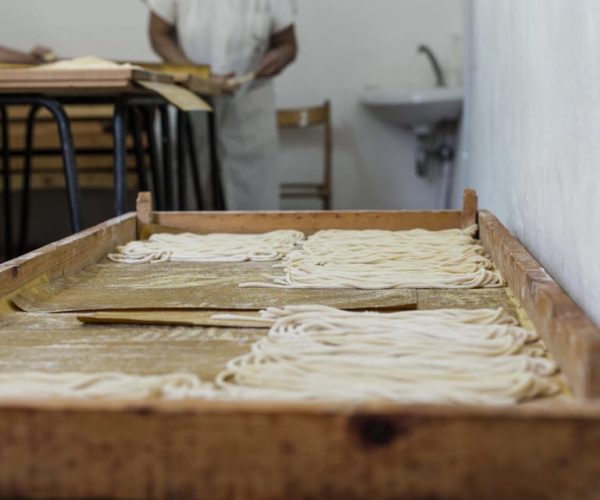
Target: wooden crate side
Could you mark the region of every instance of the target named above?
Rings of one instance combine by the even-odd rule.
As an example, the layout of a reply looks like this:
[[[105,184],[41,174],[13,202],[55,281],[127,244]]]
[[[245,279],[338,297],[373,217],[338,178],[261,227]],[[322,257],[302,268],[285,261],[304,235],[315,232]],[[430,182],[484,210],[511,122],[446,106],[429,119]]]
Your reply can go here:
[[[257,233],[281,229],[296,229],[309,234],[325,229],[375,229],[404,230],[418,228],[437,230],[460,228],[462,211],[419,212],[415,211],[391,211],[387,212],[363,211],[347,211],[319,212],[304,211],[298,212],[154,212],[153,223],[200,233],[223,232]]]
[[[3,497],[246,498],[590,498],[600,489],[600,419],[572,416],[561,417],[482,413],[399,411],[392,413],[367,410],[326,412],[236,411],[233,405],[229,411],[192,411],[158,412],[140,407],[111,411],[9,408],[0,410],[0,493]]]
[[[600,332],[592,323],[585,314],[559,286],[540,264],[527,250],[500,222],[495,216],[483,210],[479,216],[481,238],[484,245],[507,281],[509,286],[528,314],[530,318],[568,379],[571,389],[578,398],[600,398]]]
[[[125,243],[136,238],[136,214],[128,214],[111,220],[46,246],[0,265],[0,298],[4,297],[40,276],[45,275],[52,279],[56,277],[71,275],[101,259],[117,245]]]

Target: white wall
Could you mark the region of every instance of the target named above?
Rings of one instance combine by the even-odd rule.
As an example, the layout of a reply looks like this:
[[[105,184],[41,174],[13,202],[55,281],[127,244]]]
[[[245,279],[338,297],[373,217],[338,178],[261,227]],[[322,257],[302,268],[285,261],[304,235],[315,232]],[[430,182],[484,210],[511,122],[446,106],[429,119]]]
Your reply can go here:
[[[0,0],[0,43],[27,50],[38,43],[52,47],[58,54],[64,57],[92,54],[103,57],[122,60],[135,59],[147,60],[155,59],[146,37],[147,9],[142,0]]]
[[[334,201],[337,208],[433,208],[439,205],[438,184],[433,179],[417,179],[414,166],[414,141],[412,135],[373,117],[358,101],[358,95],[367,85],[392,86],[431,86],[435,83],[432,71],[424,58],[416,53],[416,45],[425,42],[437,52],[445,67],[455,67],[461,51],[453,42],[457,35],[463,36],[463,4],[460,0],[299,0],[298,32],[300,43],[299,61],[280,78],[278,86],[280,105],[287,106],[317,104],[327,98],[332,99],[335,143],[334,166],[335,190]],[[298,167],[305,168],[319,164],[317,138],[301,142],[290,132],[283,137],[285,175],[289,178]]]
[[[600,321],[600,164],[600,2],[593,0],[471,0],[469,29],[471,45],[468,67],[467,148],[462,176],[464,184],[477,188],[483,206],[495,212],[599,325]]]
[[[439,55],[444,65],[456,69],[457,48],[454,42],[457,34],[462,36],[462,0],[296,0],[299,8],[298,29],[301,50],[299,60],[278,82],[279,106],[314,105],[329,97],[333,103],[335,144],[335,206],[342,208],[432,208],[439,205],[439,184],[435,178],[419,179],[414,172],[414,144],[412,136],[371,116],[358,102],[358,95],[366,85],[433,86],[433,75],[425,59],[415,53],[418,43],[427,42]],[[60,55],[71,56],[91,53],[101,56],[119,59],[153,59],[146,37],[146,10],[141,0],[0,0],[0,42],[27,49],[37,42],[53,46]],[[304,135],[289,133],[283,137],[283,175],[288,181],[299,175],[306,178],[306,169],[317,172],[321,164],[319,134]]]

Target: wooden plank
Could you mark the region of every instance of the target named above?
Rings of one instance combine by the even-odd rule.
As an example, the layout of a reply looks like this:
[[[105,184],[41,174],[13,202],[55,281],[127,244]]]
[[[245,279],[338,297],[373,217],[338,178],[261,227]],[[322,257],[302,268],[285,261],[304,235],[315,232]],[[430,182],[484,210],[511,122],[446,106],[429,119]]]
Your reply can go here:
[[[266,335],[267,329],[236,326],[205,327],[190,325],[189,321],[184,328],[172,327],[150,323],[142,325],[122,324],[118,326],[89,324],[83,324],[70,314],[34,315],[0,309],[0,374],[29,372],[60,373],[92,373],[113,372],[140,375],[164,375],[170,373],[191,373],[206,381],[212,381],[225,368],[228,361],[249,352],[253,344]],[[199,313],[184,313],[177,316],[181,322],[188,318],[193,323],[203,322]]]
[[[269,321],[261,321],[259,314],[255,311],[246,311],[242,313],[234,310],[228,311],[178,311],[163,310],[159,311],[127,311],[123,312],[115,311],[77,315],[77,320],[84,324],[95,325],[107,324],[112,325],[140,325],[218,327],[230,329],[244,328],[249,329],[269,329],[273,323]],[[224,313],[247,316],[251,316],[254,320],[242,319],[238,320],[232,319],[215,319],[215,315],[220,315]]]
[[[126,243],[136,238],[136,214],[128,214],[111,220],[56,242],[0,265],[0,297],[5,297],[42,275],[46,275],[51,279],[68,276],[98,261],[102,258],[117,245]]]
[[[424,310],[453,308],[464,309],[469,309],[504,308],[511,314],[515,315],[516,304],[511,301],[506,288],[482,288],[478,289],[423,289],[417,290],[418,308]]]
[[[113,117],[114,107],[111,105],[65,105],[64,109],[72,123],[78,121],[92,121],[102,120],[111,122]],[[9,116],[12,124],[17,123],[25,123],[30,108],[27,106],[11,106],[8,111]],[[54,119],[48,110],[42,108],[36,116],[36,124],[46,121],[54,123]]]
[[[143,67],[149,70],[157,72],[166,73],[177,78],[182,76],[186,78],[191,75],[195,77],[206,79],[210,79],[211,75],[211,69],[209,65],[172,64],[160,62],[159,63],[147,62],[140,62],[136,61],[134,62],[130,62],[130,64]]]
[[[201,111],[204,112],[212,112],[211,106],[205,101],[192,92],[171,82],[169,83],[149,81],[138,81],[137,83],[146,89],[158,94],[182,111],[189,112]]]
[[[404,230],[418,228],[434,230],[460,228],[462,212],[458,211],[421,212],[417,211],[333,211],[329,212],[307,211],[285,212],[155,212],[153,223],[197,233],[223,232],[258,233],[281,229],[293,228],[308,234],[325,229],[375,229]]]
[[[132,80],[123,79],[121,80],[82,80],[60,81],[6,81],[8,82],[0,81],[0,89],[6,92],[15,93],[29,93],[33,90],[41,92],[47,91],[57,93],[64,91],[66,92],[73,89],[84,89],[88,90],[101,89],[104,96],[104,89],[112,89],[121,91],[134,89],[131,84]]]
[[[600,399],[600,332],[579,308],[558,285],[535,258],[524,247],[500,222],[495,216],[483,210],[479,215],[481,240],[517,298],[566,376],[575,395],[579,398]]]
[[[194,498],[519,498],[592,499],[600,489],[600,422],[597,411],[573,410],[524,410],[404,407],[375,405],[365,408],[351,406],[188,403],[155,405],[92,403],[29,403],[4,404],[0,409],[0,492],[5,497]]]
[[[99,189],[114,190],[114,176],[110,170],[104,171],[84,171],[78,174],[80,188],[85,189]],[[58,171],[56,172],[34,172],[32,176],[31,189],[36,190],[59,189],[65,189],[65,184],[64,175]],[[134,190],[139,186],[137,173],[129,173],[127,179],[127,183],[128,189]],[[22,178],[16,178],[11,185],[11,191],[18,191],[22,189]],[[0,180],[0,191],[3,185]]]
[[[152,219],[153,207],[152,195],[148,192],[140,192],[137,197],[136,203],[136,207],[138,228],[138,235],[141,233],[140,229],[142,225],[146,225],[151,223]]]
[[[47,82],[92,82],[115,81],[145,80],[150,81],[173,82],[173,78],[168,75],[156,72],[138,69],[130,67],[98,68],[58,69],[41,66],[23,69],[0,69],[0,83],[21,84]]]
[[[461,228],[466,228],[471,226],[477,224],[478,220],[478,198],[475,190],[469,189],[465,189],[463,197],[463,211],[461,219]]]
[[[227,89],[225,83],[218,83],[211,79],[198,77],[191,74],[188,78],[180,82],[180,84],[189,90],[203,96],[221,96]]]
[[[273,269],[273,262],[217,263],[170,262],[158,264],[119,264],[111,262],[101,262],[87,267],[79,273],[64,279],[58,278],[21,292],[12,300],[22,311],[55,313],[75,311],[188,309],[193,310],[256,310],[295,304],[319,304],[346,309],[378,309],[395,310],[414,309],[417,302],[416,292],[410,289],[369,290],[333,289],[240,288],[238,284],[246,282],[261,282],[269,280],[269,276],[283,273],[280,269]]]

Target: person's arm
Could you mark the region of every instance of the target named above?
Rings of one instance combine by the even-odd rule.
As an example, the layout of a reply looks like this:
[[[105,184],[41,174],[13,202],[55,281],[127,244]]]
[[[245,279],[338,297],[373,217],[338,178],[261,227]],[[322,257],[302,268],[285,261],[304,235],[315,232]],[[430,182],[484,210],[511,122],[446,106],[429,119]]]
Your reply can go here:
[[[46,47],[41,46],[37,46],[28,53],[12,49],[4,46],[0,46],[0,61],[5,63],[26,64],[36,64],[45,62],[47,54],[52,54],[52,50]]]
[[[294,24],[275,34],[271,37],[269,50],[263,58],[256,71],[256,78],[269,78],[277,75],[283,71],[286,67],[296,59],[298,50]]]
[[[179,45],[175,26],[170,24],[154,13],[151,13],[149,27],[149,34],[152,47],[155,52],[166,62],[172,64],[192,64],[190,60],[188,59]]]

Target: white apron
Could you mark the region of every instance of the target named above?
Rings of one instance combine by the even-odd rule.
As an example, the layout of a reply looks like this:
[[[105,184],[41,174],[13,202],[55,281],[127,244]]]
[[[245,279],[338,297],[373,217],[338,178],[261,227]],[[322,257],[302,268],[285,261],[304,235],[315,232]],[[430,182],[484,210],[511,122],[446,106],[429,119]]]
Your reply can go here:
[[[290,0],[149,0],[150,8],[166,21],[176,25],[180,44],[186,56],[195,62],[211,64],[214,74],[236,73],[239,77],[255,69],[268,49],[271,35],[291,25],[293,21]],[[279,207],[278,136],[273,82],[265,80],[246,85],[235,96],[219,98],[215,103],[219,140],[219,151],[227,208],[231,210],[273,210]]]

